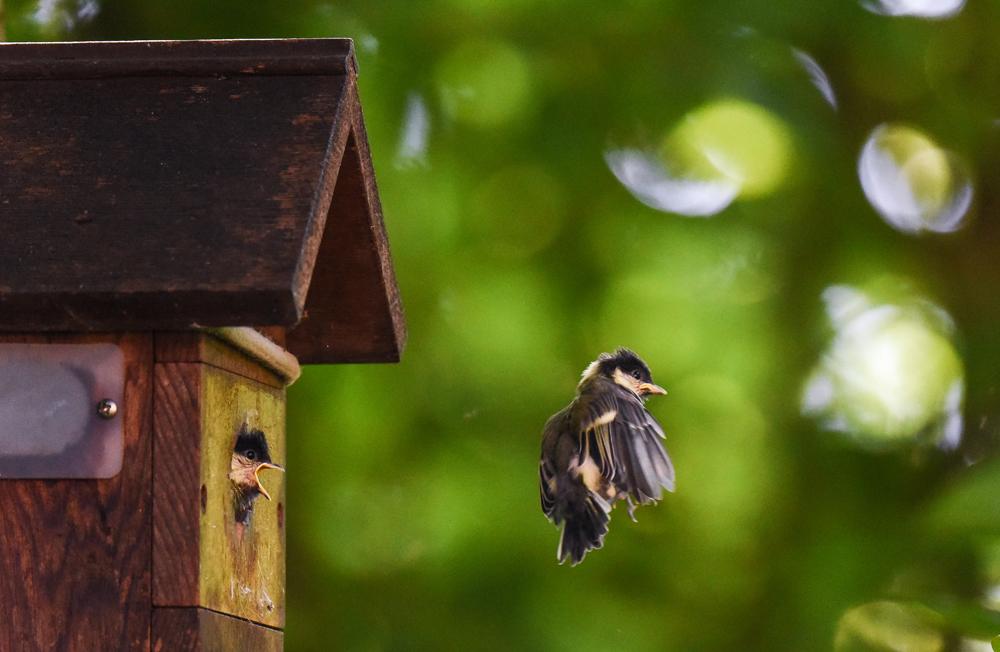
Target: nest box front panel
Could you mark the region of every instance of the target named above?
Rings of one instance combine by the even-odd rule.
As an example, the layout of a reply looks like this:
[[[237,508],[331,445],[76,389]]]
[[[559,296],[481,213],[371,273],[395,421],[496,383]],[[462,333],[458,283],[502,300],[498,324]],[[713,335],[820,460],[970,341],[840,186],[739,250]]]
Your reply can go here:
[[[157,652],[190,651],[197,650],[209,652],[228,650],[260,652],[280,652],[284,649],[282,632],[267,627],[248,627],[248,621],[203,609],[182,609],[168,608],[154,610],[152,622],[153,637],[151,649]]]
[[[285,610],[285,533],[284,528],[285,390],[205,363],[157,363],[155,375],[157,389],[154,412],[154,606],[203,607],[273,627],[283,627]]]
[[[258,488],[238,477],[239,462],[234,457],[251,457],[244,463],[252,468],[259,463],[285,465],[285,392],[208,367],[205,372],[205,403],[201,477],[208,494],[201,497],[205,504],[201,519],[201,557],[211,563],[203,564],[200,576],[200,592],[204,606],[274,626],[283,626],[285,611],[285,537],[284,520],[285,488],[284,473],[273,468],[248,473],[261,484]]]

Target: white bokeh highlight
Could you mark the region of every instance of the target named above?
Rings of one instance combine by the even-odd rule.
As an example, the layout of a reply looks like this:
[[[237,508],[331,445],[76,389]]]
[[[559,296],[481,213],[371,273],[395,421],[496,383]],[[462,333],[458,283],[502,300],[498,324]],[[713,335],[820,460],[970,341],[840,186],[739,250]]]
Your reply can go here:
[[[965,5],[965,0],[868,0],[862,3],[865,8],[871,12],[887,16],[906,17],[913,17],[936,20],[951,18],[961,12]]]
[[[616,149],[605,152],[605,161],[614,175],[631,194],[642,203],[657,210],[692,217],[709,217],[717,214],[730,205],[740,192],[740,185],[736,179],[716,180],[700,180],[675,177],[671,175],[656,155],[637,149]]]
[[[950,451],[961,443],[964,378],[961,362],[950,338],[954,328],[950,317],[941,308],[921,299],[892,302],[878,302],[860,289],[839,285],[827,288],[823,294],[834,337],[805,384],[801,400],[802,413],[818,419],[824,429],[842,433],[867,446],[883,447],[916,441],[930,442]]]
[[[857,170],[862,189],[870,204],[888,224],[900,231],[913,234],[925,231],[939,233],[953,232],[961,228],[971,205],[974,193],[971,181],[965,166],[957,155],[936,145],[931,139],[916,129],[900,125],[884,124],[871,131],[859,155]]]
[[[419,94],[411,93],[408,98],[399,141],[395,158],[395,164],[397,168],[422,167],[427,165],[427,155],[431,125],[430,114],[425,101]]]
[[[834,109],[838,109],[838,102],[831,82],[828,76],[821,66],[812,56],[805,52],[796,48],[792,48],[792,53],[794,58],[808,75],[812,84],[820,93],[826,102]]]

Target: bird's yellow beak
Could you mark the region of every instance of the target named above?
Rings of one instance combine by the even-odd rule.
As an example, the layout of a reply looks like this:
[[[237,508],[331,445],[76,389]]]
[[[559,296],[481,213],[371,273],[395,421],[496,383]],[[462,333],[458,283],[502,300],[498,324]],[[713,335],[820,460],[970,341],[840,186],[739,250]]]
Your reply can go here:
[[[262,484],[258,474],[263,470],[268,469],[272,469],[284,472],[284,468],[278,465],[270,463],[260,463],[253,469],[253,477],[257,487],[260,492],[266,499],[271,500],[271,497]]]
[[[655,384],[651,383],[647,383],[643,382],[638,385],[638,388],[641,394],[647,394],[666,395],[667,391],[663,388]]]

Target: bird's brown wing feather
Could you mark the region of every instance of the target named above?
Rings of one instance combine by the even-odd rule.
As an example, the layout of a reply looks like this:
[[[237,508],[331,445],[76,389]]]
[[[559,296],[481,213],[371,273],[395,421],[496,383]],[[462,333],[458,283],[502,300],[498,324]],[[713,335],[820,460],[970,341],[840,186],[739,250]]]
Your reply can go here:
[[[557,464],[558,450],[560,443],[560,435],[568,424],[568,409],[564,409],[551,417],[544,427],[542,442],[542,453],[539,465],[540,500],[542,511],[550,521],[554,521],[556,505],[556,480],[557,470],[553,465]]]
[[[661,440],[665,437],[662,428],[647,410],[639,398],[624,388],[606,386],[603,391],[592,393],[590,400],[580,402],[584,412],[580,415],[579,442],[582,460],[588,454],[598,466],[604,479],[620,493],[626,493],[639,503],[655,502],[661,498],[663,489],[674,491],[674,468]]]
[[[544,460],[541,460],[539,466],[540,499],[542,511],[550,521],[554,521],[555,501],[555,473]]]

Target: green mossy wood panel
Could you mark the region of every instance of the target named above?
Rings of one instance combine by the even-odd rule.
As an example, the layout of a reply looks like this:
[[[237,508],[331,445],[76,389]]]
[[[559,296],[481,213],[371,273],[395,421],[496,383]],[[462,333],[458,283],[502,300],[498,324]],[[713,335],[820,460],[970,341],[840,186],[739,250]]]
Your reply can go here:
[[[154,529],[154,605],[159,606],[200,606],[275,627],[283,626],[285,610],[284,519],[284,474],[266,470],[261,477],[273,500],[258,499],[248,528],[236,522],[229,470],[235,439],[244,420],[265,433],[273,460],[282,465],[285,460],[285,391],[202,363],[158,363],[156,367]]]
[[[153,610],[152,625],[152,640],[153,650],[167,652],[213,652],[225,650],[263,652],[280,652],[283,648],[283,632],[228,616],[199,608],[158,608]]]
[[[273,500],[257,499],[249,528],[236,523],[229,473],[231,456],[237,432],[246,418],[266,434],[272,458],[281,465],[285,462],[285,407],[283,391],[212,368],[206,368],[204,373],[203,452],[201,471],[202,484],[207,488],[207,508],[201,516],[201,559],[200,590],[203,606],[273,626],[284,625],[285,600],[284,531],[282,513],[284,508],[284,474],[267,470],[261,477]]]

